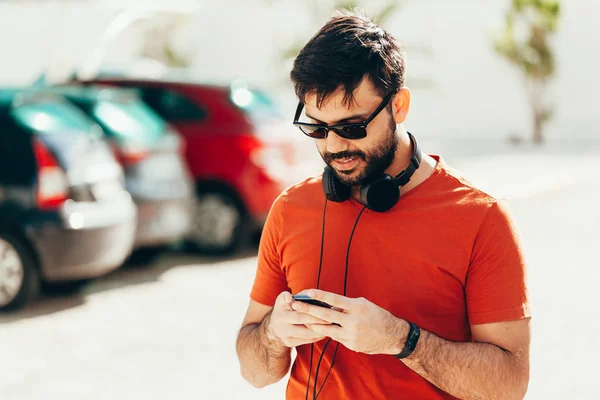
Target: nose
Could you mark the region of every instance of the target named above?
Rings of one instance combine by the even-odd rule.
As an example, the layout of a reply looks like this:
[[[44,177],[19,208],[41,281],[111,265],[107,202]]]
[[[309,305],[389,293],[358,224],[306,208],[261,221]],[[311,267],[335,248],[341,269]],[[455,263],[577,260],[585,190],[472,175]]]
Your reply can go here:
[[[335,132],[330,130],[328,134],[327,138],[323,139],[326,141],[326,150],[330,153],[335,154],[339,152],[348,150],[348,140],[338,136]]]

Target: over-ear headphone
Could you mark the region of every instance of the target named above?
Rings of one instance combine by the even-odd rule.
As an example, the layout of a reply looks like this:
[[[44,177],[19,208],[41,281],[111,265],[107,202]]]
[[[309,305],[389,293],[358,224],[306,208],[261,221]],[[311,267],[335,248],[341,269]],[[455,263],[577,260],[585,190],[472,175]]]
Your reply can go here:
[[[417,142],[412,134],[408,132],[409,137],[411,141],[413,150],[410,161],[409,166],[395,177],[382,173],[363,182],[360,188],[360,197],[361,201],[368,209],[379,212],[384,212],[392,208],[398,201],[400,197],[399,187],[407,184],[412,176],[419,167],[421,162],[422,155]],[[334,202],[342,202],[348,200],[351,194],[351,187],[340,181],[331,167],[326,166],[322,176],[322,185],[323,191],[327,199]]]

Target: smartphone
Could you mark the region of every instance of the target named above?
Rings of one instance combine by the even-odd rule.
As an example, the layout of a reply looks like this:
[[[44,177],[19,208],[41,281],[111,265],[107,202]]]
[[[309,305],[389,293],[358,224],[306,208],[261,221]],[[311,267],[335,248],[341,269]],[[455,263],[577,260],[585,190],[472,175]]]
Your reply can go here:
[[[304,294],[297,294],[292,296],[293,300],[298,301],[299,301],[313,305],[326,308],[333,308],[328,304],[326,303],[312,298]]]

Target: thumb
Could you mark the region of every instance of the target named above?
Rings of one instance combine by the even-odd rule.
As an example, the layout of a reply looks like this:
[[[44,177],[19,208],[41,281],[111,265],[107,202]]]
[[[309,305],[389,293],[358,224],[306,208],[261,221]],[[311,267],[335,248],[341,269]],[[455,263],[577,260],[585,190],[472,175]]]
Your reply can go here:
[[[292,297],[291,293],[287,292],[283,292],[283,299],[285,303],[290,304],[292,303]]]
[[[282,301],[282,308],[286,309],[287,310],[291,310],[292,296],[290,292],[285,291],[280,294],[280,297]]]

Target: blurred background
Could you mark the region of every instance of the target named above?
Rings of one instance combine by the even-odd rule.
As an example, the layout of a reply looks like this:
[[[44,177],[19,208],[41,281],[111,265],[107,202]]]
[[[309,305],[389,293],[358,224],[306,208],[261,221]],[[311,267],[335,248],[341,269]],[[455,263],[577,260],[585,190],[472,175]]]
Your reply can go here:
[[[308,0],[181,0],[148,2],[131,0],[1,0],[0,5],[0,337],[0,391],[3,399],[67,399],[197,397],[204,399],[283,399],[286,380],[259,391],[241,379],[234,343],[246,306],[256,267],[257,245],[264,219],[274,199],[286,187],[323,169],[313,142],[290,125],[297,102],[288,77],[295,54],[337,8],[360,6],[405,45],[408,63],[407,82],[414,98],[406,125],[427,152],[439,154],[490,193],[509,199],[529,263],[529,283],[533,312],[532,370],[528,399],[600,399],[600,388],[592,362],[600,353],[597,341],[600,219],[600,146],[598,105],[600,57],[595,48],[599,34],[600,3],[588,0],[366,0],[360,1]]]

